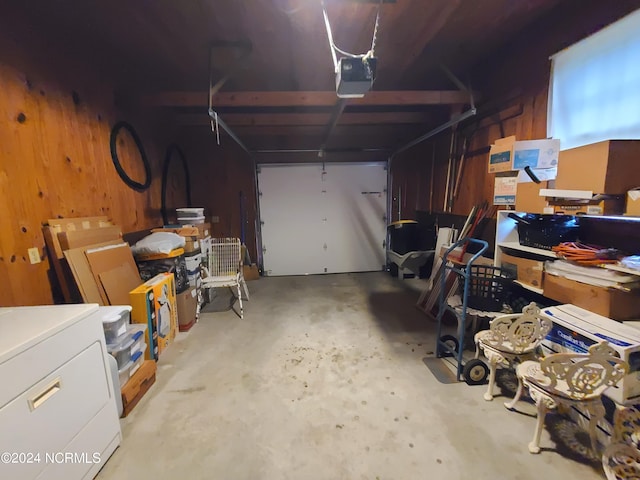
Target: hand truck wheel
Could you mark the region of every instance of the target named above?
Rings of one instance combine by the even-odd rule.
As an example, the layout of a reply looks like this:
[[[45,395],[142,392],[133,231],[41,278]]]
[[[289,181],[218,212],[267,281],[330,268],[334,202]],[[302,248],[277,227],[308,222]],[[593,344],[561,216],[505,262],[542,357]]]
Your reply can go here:
[[[459,349],[459,344],[458,340],[455,336],[449,335],[444,335],[440,337],[440,342],[446,345],[451,351],[447,351],[443,352],[443,357],[449,357],[454,356],[454,353],[458,353]]]
[[[482,360],[478,359],[473,359],[465,363],[463,370],[463,377],[465,381],[468,385],[479,385],[485,383],[486,379],[489,374],[489,368]]]

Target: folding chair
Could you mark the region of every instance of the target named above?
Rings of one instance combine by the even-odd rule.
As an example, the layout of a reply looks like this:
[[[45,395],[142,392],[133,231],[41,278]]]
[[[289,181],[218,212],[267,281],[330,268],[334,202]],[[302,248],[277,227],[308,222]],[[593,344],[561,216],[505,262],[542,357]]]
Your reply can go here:
[[[205,276],[202,280],[202,288],[208,289],[226,287],[230,288],[234,296],[234,304],[237,299],[240,307],[240,318],[243,318],[243,306],[242,301],[241,284],[248,301],[249,295],[247,286],[243,276],[242,265],[242,253],[240,240],[237,238],[212,238],[211,253],[207,261],[207,268],[204,269]],[[233,291],[233,287],[237,287],[237,295]]]

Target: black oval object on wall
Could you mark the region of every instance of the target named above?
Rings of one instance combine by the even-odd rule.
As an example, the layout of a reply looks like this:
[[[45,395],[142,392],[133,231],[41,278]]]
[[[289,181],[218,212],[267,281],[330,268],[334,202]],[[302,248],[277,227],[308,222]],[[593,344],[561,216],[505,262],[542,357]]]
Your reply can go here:
[[[110,147],[112,160],[117,171],[122,180],[131,188],[138,191],[143,191],[149,188],[151,181],[151,168],[143,146],[139,137],[134,129],[128,122],[120,121],[112,128],[110,138]],[[140,183],[133,180],[129,177],[122,167],[118,158],[117,151],[117,139],[119,131],[123,128],[128,131],[135,143],[140,153],[143,163],[145,171],[145,179],[144,183]]]

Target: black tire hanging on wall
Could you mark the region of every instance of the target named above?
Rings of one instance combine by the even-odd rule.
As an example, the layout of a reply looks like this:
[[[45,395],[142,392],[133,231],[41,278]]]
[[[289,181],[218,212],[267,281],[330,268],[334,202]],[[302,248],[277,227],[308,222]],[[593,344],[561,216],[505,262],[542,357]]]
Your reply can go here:
[[[185,179],[185,186],[187,203],[187,207],[192,207],[191,197],[190,176],[188,166],[183,152],[176,144],[172,144],[166,150],[162,174],[161,201],[161,212],[164,224],[168,225],[168,215],[166,203],[166,190],[168,178],[169,166],[175,150],[181,160],[184,169]]]
[[[129,123],[122,121],[115,124],[111,131],[110,140],[110,147],[112,160],[117,171],[122,180],[131,188],[141,192],[149,188],[151,181],[151,168],[142,143],[134,128]],[[117,151],[117,139],[119,131],[123,128],[128,131],[133,139],[140,153],[143,163],[145,171],[145,179],[144,183],[137,182],[131,179],[122,167],[118,158]]]

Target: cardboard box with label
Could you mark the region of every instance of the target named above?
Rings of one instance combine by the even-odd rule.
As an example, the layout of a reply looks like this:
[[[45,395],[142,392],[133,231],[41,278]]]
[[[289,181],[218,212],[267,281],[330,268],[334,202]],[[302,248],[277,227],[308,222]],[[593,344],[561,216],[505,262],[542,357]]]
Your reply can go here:
[[[490,173],[504,172],[513,170],[513,149],[516,138],[514,135],[506,138],[497,139],[493,145],[491,145],[489,156],[488,171]]]
[[[131,317],[131,323],[147,323],[147,328],[149,348],[145,354],[145,358],[157,360],[159,356],[174,340],[178,330],[176,296],[174,275],[170,273],[161,273],[136,288],[130,292],[130,300],[132,308]]]
[[[544,261],[532,259],[530,258],[520,257],[503,252],[501,258],[501,267],[506,270],[512,273],[519,282],[537,288],[542,288],[543,283]]]
[[[596,196],[595,199],[583,201],[574,201],[563,199],[552,199],[548,202],[550,207],[553,208],[553,213],[557,214],[578,215],[622,215],[624,207],[624,197],[615,198],[599,199]]]
[[[609,140],[562,151],[559,155],[558,173],[556,181],[556,189],[590,190],[595,194],[599,193],[614,194],[626,194],[627,191],[640,185],[640,169],[635,166],[640,156],[640,140]]]
[[[513,147],[513,170],[521,170],[528,166],[533,169],[546,169],[558,166],[558,159],[560,148],[560,140],[556,139],[542,139],[536,140],[515,141]]]
[[[626,320],[640,317],[640,292],[627,292],[613,288],[607,288],[590,285],[547,273],[544,279],[544,296],[562,303],[570,303],[600,315],[617,320]]]
[[[636,404],[640,402],[640,363],[636,360],[640,354],[640,333],[637,329],[573,305],[561,305],[544,309],[543,313],[549,316],[553,323],[553,328],[542,343],[544,353],[554,353],[569,352],[586,353],[590,345],[606,340],[612,348],[617,351],[619,357],[629,364],[629,372],[618,384],[606,390],[604,394],[620,404]]]
[[[499,174],[495,176],[494,190],[493,205],[514,205],[516,202],[517,186],[518,188],[517,180],[517,176],[512,175],[506,174]]]

